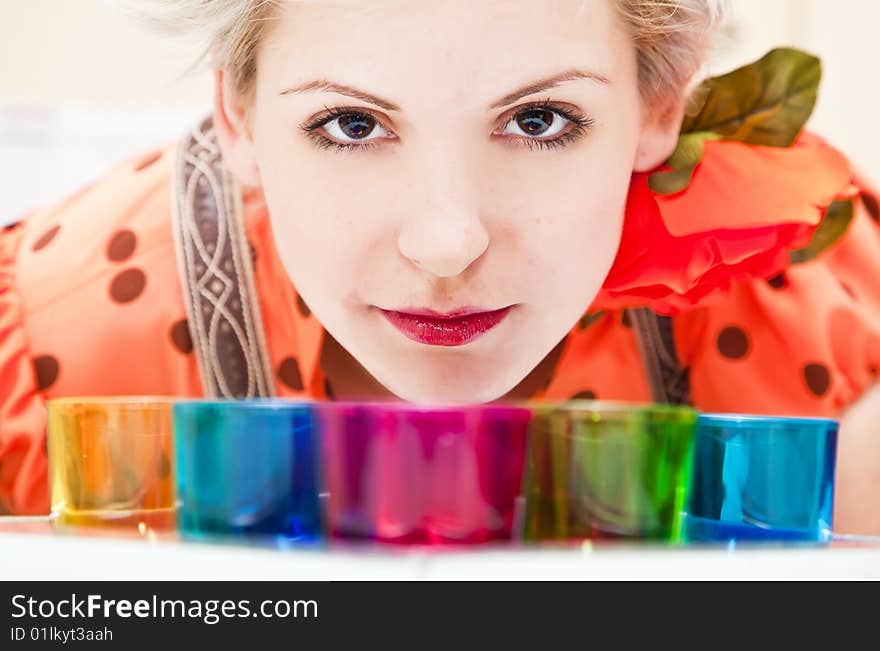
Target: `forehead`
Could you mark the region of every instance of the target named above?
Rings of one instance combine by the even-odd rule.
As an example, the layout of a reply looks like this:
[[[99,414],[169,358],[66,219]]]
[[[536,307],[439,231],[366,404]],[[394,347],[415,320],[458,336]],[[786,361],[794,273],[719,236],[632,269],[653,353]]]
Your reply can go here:
[[[283,3],[278,19],[264,39],[260,55],[260,83],[290,85],[320,78],[361,87],[376,84],[381,88],[366,88],[405,100],[416,92],[423,97],[443,92],[494,97],[510,91],[511,87],[570,69],[588,69],[613,80],[631,73],[634,65],[633,49],[615,14],[612,0],[310,0]]]

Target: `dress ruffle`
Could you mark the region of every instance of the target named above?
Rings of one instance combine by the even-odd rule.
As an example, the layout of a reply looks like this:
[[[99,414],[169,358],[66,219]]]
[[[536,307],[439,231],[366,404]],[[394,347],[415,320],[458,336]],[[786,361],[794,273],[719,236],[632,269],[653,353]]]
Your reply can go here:
[[[714,293],[728,288],[732,281],[750,277],[768,278],[782,272],[789,264],[789,253],[808,244],[831,203],[857,195],[847,158],[815,135],[803,133],[791,147],[766,147],[730,141],[706,142],[704,155],[687,189],[672,195],[655,194],[648,185],[649,174],[635,174],[632,178],[620,246],[615,262],[591,310],[646,306],[661,314],[672,314],[706,303]]]

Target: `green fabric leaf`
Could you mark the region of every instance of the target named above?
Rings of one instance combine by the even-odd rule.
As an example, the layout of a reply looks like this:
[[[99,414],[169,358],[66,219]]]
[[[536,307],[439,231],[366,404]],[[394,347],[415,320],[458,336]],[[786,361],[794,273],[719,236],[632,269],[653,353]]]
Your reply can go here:
[[[726,139],[759,145],[785,147],[791,145],[812,113],[816,101],[821,74],[821,63],[818,58],[802,51],[790,48],[773,49],[760,60],[724,75],[706,80],[693,94],[681,131],[685,134],[712,130]]]
[[[703,157],[705,142],[711,140],[721,140],[721,136],[712,132],[703,131],[680,135],[676,149],[666,163],[673,170],[652,174],[649,178],[649,187],[656,193],[665,195],[672,194],[682,191],[689,185],[697,166]]]
[[[649,187],[654,193],[662,195],[670,195],[682,191],[688,187],[696,169],[696,165],[691,165],[680,169],[652,174],[648,180]]]
[[[684,134],[679,137],[676,149],[666,163],[676,169],[695,166],[703,159],[704,147],[706,141],[723,139],[721,135],[708,131],[700,131],[691,133]]]
[[[853,200],[834,201],[828,208],[824,217],[808,245],[804,248],[790,252],[790,260],[792,264],[799,264],[815,258],[838,240],[846,231],[853,217],[854,211]]]
[[[665,195],[674,194],[687,188],[704,154],[705,143],[710,140],[726,140],[766,146],[788,147],[793,143],[813,111],[821,77],[821,63],[819,59],[805,52],[791,48],[780,48],[771,51],[758,61],[721,76],[705,80],[692,96],[675,150],[665,164],[672,170],[651,174],[648,185],[654,193]]]

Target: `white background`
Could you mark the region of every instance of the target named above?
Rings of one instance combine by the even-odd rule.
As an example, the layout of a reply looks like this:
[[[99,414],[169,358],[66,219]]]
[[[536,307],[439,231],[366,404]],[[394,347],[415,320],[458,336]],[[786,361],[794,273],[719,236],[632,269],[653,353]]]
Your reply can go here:
[[[11,524],[0,519],[0,578],[11,580],[475,580],[880,580],[880,546],[864,544],[823,547],[669,547],[651,543],[589,545],[567,549],[487,546],[462,549],[358,545],[330,551],[279,550],[242,544],[196,543],[128,537],[46,535],[43,524],[33,524],[34,533],[28,533],[28,525]]]

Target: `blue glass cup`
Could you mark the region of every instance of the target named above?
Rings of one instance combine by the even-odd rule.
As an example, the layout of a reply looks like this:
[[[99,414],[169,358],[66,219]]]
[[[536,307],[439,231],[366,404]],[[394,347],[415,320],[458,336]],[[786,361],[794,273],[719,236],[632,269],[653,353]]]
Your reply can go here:
[[[838,423],[831,419],[740,415],[732,414],[703,414],[698,417],[693,478],[688,507],[686,533],[688,540],[706,542],[755,541],[791,541],[824,543],[831,539],[834,481]]]
[[[271,537],[280,542],[312,542],[323,538],[318,455],[318,431],[313,407],[308,403],[276,400],[221,401],[181,401],[173,407],[178,500],[178,526],[183,536],[198,538],[221,536]]]

